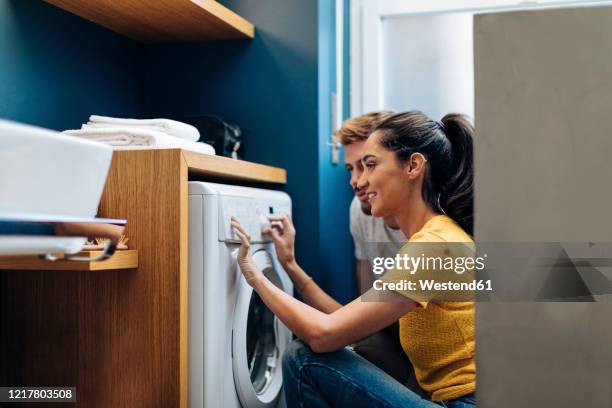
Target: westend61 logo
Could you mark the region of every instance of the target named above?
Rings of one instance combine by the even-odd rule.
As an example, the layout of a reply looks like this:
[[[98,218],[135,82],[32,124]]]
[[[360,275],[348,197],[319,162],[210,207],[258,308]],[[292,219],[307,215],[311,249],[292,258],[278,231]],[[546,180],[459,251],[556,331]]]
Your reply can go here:
[[[380,257],[374,258],[372,263],[373,271],[376,275],[386,274],[380,278],[375,279],[372,286],[375,291],[398,291],[402,293],[411,292],[410,298],[419,301],[443,300],[454,301],[473,301],[475,291],[493,291],[491,280],[476,279],[475,273],[485,270],[486,253],[481,256],[471,256],[472,251],[451,251],[447,248],[442,249],[443,256],[428,256],[423,253],[417,256],[406,254],[398,254],[393,257]]]
[[[373,259],[373,271],[377,276],[389,270],[400,270],[405,271],[413,275],[419,271],[440,271],[453,272],[460,275],[468,271],[481,271],[485,269],[484,261],[488,254],[483,254],[483,256],[473,257],[454,257],[450,256],[446,257],[437,256],[433,257],[423,255],[416,257],[405,254],[398,254],[394,257],[377,257]]]
[[[409,299],[453,301],[474,300],[480,302],[570,301],[575,302],[610,302],[612,298],[612,280],[608,272],[612,266],[612,242],[480,242],[463,243],[407,242],[400,248],[384,243],[370,243],[364,253],[376,254],[368,259],[371,267],[363,271],[363,278],[374,279],[371,291],[367,291],[362,297],[365,301],[401,300],[397,294]]]

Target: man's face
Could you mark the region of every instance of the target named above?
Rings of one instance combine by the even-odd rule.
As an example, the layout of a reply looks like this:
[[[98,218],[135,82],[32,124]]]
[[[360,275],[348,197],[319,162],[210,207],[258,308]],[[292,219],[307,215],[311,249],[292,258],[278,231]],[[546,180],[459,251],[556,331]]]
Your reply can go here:
[[[365,141],[360,142],[355,142],[345,146],[345,155],[344,153],[345,168],[350,172],[350,184],[354,191],[356,196],[360,202],[362,211],[367,215],[371,215],[371,207],[365,194],[365,190],[357,188],[357,183],[362,174],[364,169],[361,160],[364,148]]]

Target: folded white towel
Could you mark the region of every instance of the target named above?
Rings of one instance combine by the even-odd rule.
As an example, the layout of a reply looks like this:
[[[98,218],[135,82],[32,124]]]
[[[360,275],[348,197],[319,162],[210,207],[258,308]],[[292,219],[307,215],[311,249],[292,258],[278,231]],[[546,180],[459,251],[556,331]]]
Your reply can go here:
[[[91,115],[87,124],[83,125],[83,130],[92,127],[112,127],[116,126],[125,127],[136,127],[151,130],[160,131],[186,140],[195,141],[199,140],[200,136],[199,132],[195,127],[185,123],[168,119],[129,119],[108,117],[95,115]]]
[[[212,155],[216,155],[213,147],[204,143],[189,141],[162,133],[157,131],[141,129],[136,127],[116,127],[98,128],[92,128],[72,130],[67,130],[61,133],[104,143],[112,146],[116,150],[156,149],[165,148],[179,148],[190,151]]]

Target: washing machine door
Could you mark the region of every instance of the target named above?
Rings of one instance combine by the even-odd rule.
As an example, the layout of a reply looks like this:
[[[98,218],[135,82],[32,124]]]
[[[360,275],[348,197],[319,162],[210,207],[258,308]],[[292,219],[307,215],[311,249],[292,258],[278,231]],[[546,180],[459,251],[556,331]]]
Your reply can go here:
[[[281,358],[290,340],[290,332],[267,307],[256,292],[247,283],[239,270],[240,276],[239,293],[235,310],[232,343],[233,371],[236,390],[243,408],[272,407],[277,404],[282,388]],[[278,287],[286,291],[270,254],[264,248],[253,253],[253,259],[269,280]]]

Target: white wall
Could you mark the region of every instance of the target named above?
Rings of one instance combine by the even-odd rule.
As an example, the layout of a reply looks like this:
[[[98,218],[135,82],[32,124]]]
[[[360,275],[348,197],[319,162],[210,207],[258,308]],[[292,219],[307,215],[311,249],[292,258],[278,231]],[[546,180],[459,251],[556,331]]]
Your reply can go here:
[[[382,99],[384,107],[399,111],[415,109],[421,110],[434,119],[439,119],[445,114],[451,112],[461,112],[473,117],[474,107],[473,54],[472,13],[445,13],[447,14],[412,15],[384,18],[382,24]]]

